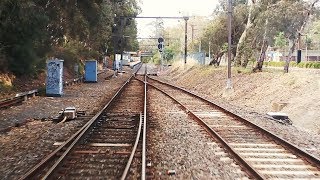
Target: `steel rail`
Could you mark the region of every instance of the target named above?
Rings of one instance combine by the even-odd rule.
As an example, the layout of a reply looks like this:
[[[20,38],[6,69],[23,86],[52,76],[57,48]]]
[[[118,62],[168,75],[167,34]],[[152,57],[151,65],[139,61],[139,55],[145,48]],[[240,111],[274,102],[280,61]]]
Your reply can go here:
[[[98,112],[88,123],[88,124],[84,129],[77,137],[72,143],[66,150],[63,154],[57,161],[48,171],[42,179],[46,179],[50,176],[51,176],[54,170],[59,166],[75,145],[75,144],[79,142],[79,141],[88,130],[94,123],[102,113],[102,112],[106,110],[114,100],[115,99],[116,99],[128,84],[135,75],[135,73],[141,68],[141,64],[140,66],[134,74],[132,74],[128,80],[125,83],[117,92],[107,104],[108,105],[105,105],[103,109]]]
[[[119,95],[123,90],[124,88],[128,83],[131,80],[132,76],[131,76],[127,82],[126,80],[126,82],[118,91],[108,103],[105,107],[101,110],[88,122],[87,126],[84,126],[84,128],[81,132],[67,149],[65,150],[63,154],[56,162],[48,171],[42,179],[46,179],[50,177],[48,176],[51,176],[53,172],[62,162],[69,153],[73,148],[75,145],[75,144],[79,142],[79,141],[88,130],[94,123],[102,113],[104,111],[109,107],[111,103],[115,98],[119,96]]]
[[[24,101],[23,97],[12,97],[14,98],[9,98],[1,101],[0,104],[0,108],[7,108],[16,104],[20,103]]]
[[[44,159],[38,164],[30,170],[22,177],[19,179],[27,179],[36,173],[36,171],[40,169],[42,167],[58,153],[63,148],[64,148],[73,141],[77,141],[79,138],[79,133],[81,137],[84,133],[93,123],[102,113],[105,109],[109,107],[111,103],[115,98],[119,96],[120,93],[130,80],[133,77],[131,76],[120,88],[107,104],[104,106],[102,110],[101,110],[93,117],[80,129],[74,134],[66,141],[62,144],[54,151]],[[58,162],[60,162],[62,158],[63,159],[66,154],[65,153],[59,158]],[[72,148],[75,143],[73,143],[69,146],[68,150],[72,149],[69,147],[71,146]]]
[[[0,108],[8,107],[13,105],[24,101],[24,97],[27,96],[29,96],[35,94],[39,92],[39,89],[34,89],[29,91],[17,93],[15,96],[13,96],[6,98],[0,100]],[[69,86],[78,83],[83,82],[84,78],[82,77],[77,78],[68,80],[67,79],[64,83],[63,81],[63,87]],[[102,71],[97,73],[99,74],[98,75],[104,72]]]
[[[3,99],[0,100],[0,108],[3,108],[8,107],[15,104],[22,102],[26,99],[23,98],[30,96],[31,95],[36,95],[34,94],[38,93],[38,89],[35,89],[30,91],[19,93],[18,92],[15,96]]]
[[[264,128],[259,126],[254,123],[249,121],[242,117],[229,111],[222,107],[216,104],[212,101],[206,99],[186,89],[167,83],[163,81],[152,78],[148,76],[148,78],[149,78],[158,82],[186,92],[191,95],[195,97],[199,98],[216,107],[226,113],[238,119],[251,126],[260,130],[264,133],[268,135],[274,140],[283,145],[289,148],[290,151],[298,155],[317,167],[320,168],[320,159],[317,157],[300,148],[293,144],[269,131]]]
[[[109,107],[112,101],[117,98],[124,88],[134,76],[141,67],[141,63],[140,65],[134,73],[128,79],[118,90],[106,105],[93,117],[80,129],[75,133],[67,140],[51,153],[47,156],[39,163],[32,168],[25,174],[21,177],[19,178],[20,180],[29,179],[33,176],[34,176],[37,171],[45,166],[47,162],[55,158],[56,154],[66,147],[73,141],[75,141],[75,138],[84,133],[102,113],[103,111]],[[59,159],[61,162],[61,157],[66,154],[64,153]],[[69,147],[72,146],[73,148],[74,143],[72,143]],[[79,139],[78,137],[76,140]],[[68,147],[69,150],[70,152],[70,150]]]
[[[146,179],[146,142],[147,134],[146,130],[147,122],[146,116],[147,118],[147,69],[146,71],[147,67],[145,64],[145,72],[144,81],[135,77],[135,79],[143,83],[144,83],[144,108],[143,125],[143,130],[142,147],[142,165],[141,179],[144,180]]]
[[[134,157],[135,153],[137,149],[138,144],[140,139],[141,132],[142,122],[142,115],[140,112],[140,118],[138,132],[136,138],[135,143],[134,145],[128,161],[126,165],[125,169],[121,177],[121,180],[125,180],[127,176],[129,170],[132,163],[132,161]]]
[[[252,176],[256,179],[266,179],[266,178],[255,170],[250,163],[246,162],[243,157],[234,150],[218,133],[211,128],[210,128],[208,124],[206,123],[200,118],[191,111],[180,102],[172,96],[167,93],[154,85],[153,85],[149,83],[147,84],[156,89],[170,98],[180,105],[187,113],[187,114],[191,116],[203,127],[204,127],[207,132],[212,136],[218,139],[229,151],[235,158],[236,156],[236,161],[237,161],[247,170],[248,174]]]
[[[145,174],[146,176],[146,138],[147,134],[146,130],[147,122],[146,116],[147,118],[147,77],[145,73],[144,88],[144,108],[143,131],[143,138],[142,155],[142,170],[141,179],[144,180],[146,179]]]

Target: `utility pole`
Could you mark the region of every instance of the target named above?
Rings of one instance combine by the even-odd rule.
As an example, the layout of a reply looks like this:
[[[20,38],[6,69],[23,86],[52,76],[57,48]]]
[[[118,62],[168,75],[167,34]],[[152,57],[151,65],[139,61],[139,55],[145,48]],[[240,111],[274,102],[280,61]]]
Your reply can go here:
[[[231,41],[231,28],[232,24],[231,23],[232,19],[231,21],[232,15],[232,0],[228,0],[228,70],[227,83],[227,87],[225,88],[230,89],[232,89],[231,74],[231,44],[232,46]]]
[[[308,38],[307,34],[305,35],[306,37],[305,43],[306,47],[306,61],[309,61],[308,54]]]
[[[185,23],[185,42],[184,57],[184,62],[186,66],[187,60],[187,22],[189,19],[190,18],[186,16],[184,17]]]
[[[191,28],[192,31],[191,33],[192,33],[191,38],[192,44],[194,40],[194,30],[197,30],[193,27],[196,25],[192,24],[191,25],[192,30]]]

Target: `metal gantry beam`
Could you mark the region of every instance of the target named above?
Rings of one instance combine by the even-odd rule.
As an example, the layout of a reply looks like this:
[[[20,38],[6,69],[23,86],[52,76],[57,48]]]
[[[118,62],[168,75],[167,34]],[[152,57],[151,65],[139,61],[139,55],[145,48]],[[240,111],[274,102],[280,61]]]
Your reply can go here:
[[[135,39],[157,39],[160,37],[138,37]],[[176,40],[181,38],[168,38],[164,37],[164,39],[176,39]]]
[[[176,16],[177,17],[171,16],[173,17],[169,16],[162,16],[164,17],[160,16],[135,16],[137,17],[133,16],[120,16],[123,18],[133,18],[137,19],[137,18],[152,19],[183,19],[186,17]]]

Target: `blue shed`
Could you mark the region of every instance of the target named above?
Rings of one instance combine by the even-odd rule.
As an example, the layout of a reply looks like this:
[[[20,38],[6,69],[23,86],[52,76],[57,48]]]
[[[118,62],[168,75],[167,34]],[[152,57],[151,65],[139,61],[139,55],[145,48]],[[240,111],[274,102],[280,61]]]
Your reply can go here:
[[[97,61],[95,60],[89,60],[85,61],[85,82],[97,82]]]
[[[47,61],[47,69],[46,88],[46,95],[49,96],[62,96],[63,94],[63,60],[56,59],[52,59]]]

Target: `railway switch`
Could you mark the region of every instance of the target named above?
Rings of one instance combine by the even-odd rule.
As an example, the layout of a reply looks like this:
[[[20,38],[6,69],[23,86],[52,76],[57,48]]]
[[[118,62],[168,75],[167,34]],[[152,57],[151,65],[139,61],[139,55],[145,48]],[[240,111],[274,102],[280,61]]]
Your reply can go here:
[[[75,107],[68,107],[63,110],[59,112],[59,117],[65,118],[64,117],[69,120],[72,120],[76,118],[77,116],[77,111]]]

